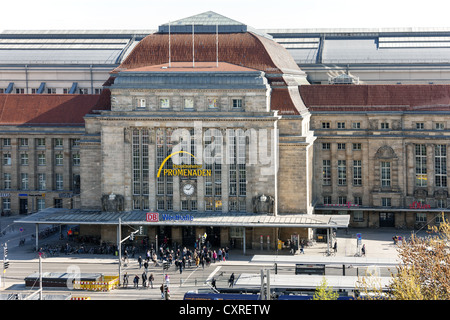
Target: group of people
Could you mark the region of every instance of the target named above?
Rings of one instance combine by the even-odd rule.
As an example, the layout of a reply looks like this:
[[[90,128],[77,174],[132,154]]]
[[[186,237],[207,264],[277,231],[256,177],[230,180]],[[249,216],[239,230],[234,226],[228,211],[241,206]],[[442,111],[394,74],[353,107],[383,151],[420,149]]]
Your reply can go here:
[[[153,290],[153,284],[154,278],[153,274],[147,275],[147,272],[144,271],[140,277],[136,274],[134,278],[133,279],[134,288],[138,288],[140,280],[141,280],[142,286],[144,288],[151,287]],[[127,287],[128,285],[128,280],[129,276],[126,271],[123,277],[123,287]]]

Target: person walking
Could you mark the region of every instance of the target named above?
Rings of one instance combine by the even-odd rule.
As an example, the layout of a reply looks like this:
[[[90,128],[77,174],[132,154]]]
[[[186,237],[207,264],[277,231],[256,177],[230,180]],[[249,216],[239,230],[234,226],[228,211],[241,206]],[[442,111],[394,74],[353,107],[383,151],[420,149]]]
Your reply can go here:
[[[142,258],[140,255],[138,259],[139,269],[141,269],[142,265]]]
[[[153,274],[150,274],[149,279],[148,280],[150,284],[152,289],[153,289],[153,283],[154,279]]]
[[[138,288],[139,276],[136,274],[133,281],[134,283],[134,288]]]
[[[125,271],[125,274],[123,276],[123,287],[127,287],[128,283],[128,275]]]
[[[232,273],[229,279],[229,287],[233,287],[234,286],[234,282],[235,278],[234,273]]]
[[[366,251],[365,244],[363,244],[362,248],[361,252],[362,250],[362,256],[365,256],[366,255]]]
[[[161,298],[164,299],[164,284],[161,284],[160,288],[161,294]]]
[[[146,284],[147,280],[147,276],[145,272],[143,272],[142,277],[142,285],[145,289],[147,282]]]
[[[216,286],[216,282],[215,278],[212,278],[211,283],[212,287],[216,289],[217,289]]]
[[[337,251],[337,240],[334,244],[333,249],[335,254]]]

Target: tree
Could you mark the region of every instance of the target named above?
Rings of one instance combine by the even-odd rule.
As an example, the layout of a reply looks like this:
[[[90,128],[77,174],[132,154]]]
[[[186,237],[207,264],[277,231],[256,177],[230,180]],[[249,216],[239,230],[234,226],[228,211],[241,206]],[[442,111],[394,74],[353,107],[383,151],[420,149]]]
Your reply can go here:
[[[442,213],[443,221],[440,225],[429,228],[430,232],[429,236],[422,238],[418,237],[413,233],[410,240],[402,243],[398,248],[399,256],[402,262],[397,268],[397,274],[393,276],[393,280],[390,286],[389,291],[394,299],[403,300],[450,300],[450,225]]]
[[[316,288],[313,298],[313,300],[337,300],[339,296],[338,292],[333,291],[333,288],[328,286],[325,276],[322,280],[321,284]]]

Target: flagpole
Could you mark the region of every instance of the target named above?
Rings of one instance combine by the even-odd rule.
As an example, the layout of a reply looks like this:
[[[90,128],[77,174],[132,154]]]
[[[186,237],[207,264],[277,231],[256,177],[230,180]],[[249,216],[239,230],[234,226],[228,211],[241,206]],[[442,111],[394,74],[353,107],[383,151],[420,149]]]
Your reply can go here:
[[[169,23],[169,69],[171,66],[171,31],[170,29],[171,25],[170,20]]]
[[[218,69],[218,24],[216,24],[216,66]]]
[[[192,50],[193,56],[193,68],[195,68],[195,57],[194,42],[194,22],[192,25],[192,48],[193,52]]]

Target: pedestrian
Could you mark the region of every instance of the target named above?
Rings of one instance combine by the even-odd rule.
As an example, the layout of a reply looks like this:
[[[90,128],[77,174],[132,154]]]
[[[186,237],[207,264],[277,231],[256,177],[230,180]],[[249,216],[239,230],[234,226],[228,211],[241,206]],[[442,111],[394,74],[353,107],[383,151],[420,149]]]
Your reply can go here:
[[[212,258],[213,256],[213,261],[215,264],[217,257],[217,253],[214,249],[213,253]]]
[[[150,274],[149,279],[148,279],[150,283],[152,290],[153,288],[153,283],[154,279],[153,274]]]
[[[212,278],[211,283],[212,287],[216,289],[217,289],[216,286],[216,282],[215,278]]]
[[[334,244],[333,249],[334,249],[334,253],[338,252],[337,251],[337,240]]]
[[[304,245],[302,241],[300,249],[300,253],[302,254],[306,253],[304,251]]]
[[[222,259],[222,251],[219,247],[219,249],[217,253],[219,263]]]
[[[362,249],[362,256],[365,256],[366,255],[366,251],[365,244],[363,244]]]
[[[145,272],[148,272],[148,268],[149,264],[148,266],[148,262],[149,261],[145,260],[144,264],[143,264]]]
[[[229,279],[229,287],[233,287],[234,283],[234,279],[235,279],[234,273],[232,273]]]
[[[145,272],[143,272],[142,277],[142,285],[145,289],[146,286],[146,283],[147,277]]]
[[[164,285],[163,283],[160,287],[161,294],[161,298],[164,299]]]
[[[177,263],[179,264],[179,268],[180,274],[182,274],[183,266],[182,262]]]
[[[140,255],[138,259],[139,269],[141,269],[142,265],[142,258]]]
[[[128,275],[126,272],[123,276],[123,287],[127,287],[128,283]]]
[[[227,246],[225,249],[225,259],[228,260],[229,254],[229,249]]]
[[[134,283],[134,288],[138,288],[139,276],[137,275],[136,274],[133,281]]]

